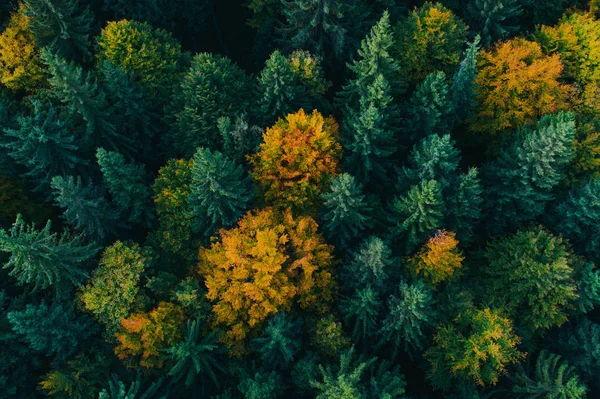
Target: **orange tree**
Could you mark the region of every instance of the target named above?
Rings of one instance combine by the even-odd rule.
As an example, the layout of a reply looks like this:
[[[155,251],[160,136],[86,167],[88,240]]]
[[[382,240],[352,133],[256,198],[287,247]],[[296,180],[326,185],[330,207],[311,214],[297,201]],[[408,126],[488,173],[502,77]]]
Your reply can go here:
[[[476,80],[477,86],[477,109],[470,126],[472,131],[493,134],[510,128],[517,129],[535,122],[542,116],[566,108],[566,100],[569,93],[569,87],[559,82],[563,68],[559,55],[544,55],[539,44],[519,37],[509,41],[498,43],[495,48],[481,52],[478,62],[479,73]]]
[[[317,311],[325,311],[334,293],[332,246],[328,245],[317,231],[318,225],[310,216],[293,217],[289,209],[282,214],[271,207],[247,213],[239,222],[235,229],[219,231],[220,239],[209,248],[201,248],[199,255],[199,272],[204,278],[208,290],[207,298],[213,302],[214,326],[226,330],[221,340],[240,354],[243,350],[243,341],[251,330],[270,316],[282,310],[289,310],[295,301],[303,308],[310,308]]]
[[[266,130],[259,152],[249,157],[253,170],[253,178],[263,187],[265,200],[268,204],[301,211],[312,211],[317,206],[320,196],[338,172],[342,148],[338,141],[338,125],[332,117],[325,118],[316,110],[309,115],[302,109],[277,121],[274,126]]]
[[[461,252],[457,247],[459,242],[455,237],[455,233],[444,231],[438,231],[434,236],[430,238],[420,251],[411,257],[407,263],[408,268],[412,273],[423,276],[430,284],[435,285],[451,277],[457,269],[461,268],[464,257]]]

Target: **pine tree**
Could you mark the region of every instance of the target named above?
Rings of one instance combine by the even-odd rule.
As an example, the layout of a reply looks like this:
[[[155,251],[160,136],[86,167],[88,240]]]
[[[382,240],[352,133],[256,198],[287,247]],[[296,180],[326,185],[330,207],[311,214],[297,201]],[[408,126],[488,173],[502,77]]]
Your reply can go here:
[[[7,316],[14,331],[24,339],[32,349],[49,357],[55,355],[59,359],[63,360],[76,351],[79,343],[84,341],[95,332],[90,320],[85,316],[76,316],[72,307],[66,307],[59,303],[54,303],[49,305],[43,301],[38,305],[28,304],[23,311],[10,311]]]
[[[0,250],[11,254],[9,261],[3,267],[12,269],[9,274],[15,277],[19,284],[34,284],[34,290],[47,288],[52,285],[60,292],[71,284],[78,285],[87,277],[87,273],[83,265],[97,253],[98,249],[94,244],[84,244],[82,235],[70,235],[66,233],[60,235],[51,232],[51,225],[50,220],[43,229],[37,230],[34,225],[27,225],[19,215],[10,230],[0,229]]]
[[[24,14],[31,19],[31,29],[40,47],[46,47],[55,54],[66,59],[86,60],[91,56],[90,49],[90,34],[94,20],[94,16],[88,6],[83,6],[79,0],[23,0],[25,7]]]
[[[534,371],[530,371],[527,373],[521,369],[515,377],[512,391],[519,398],[529,398],[534,397],[557,398],[582,399],[586,397],[587,389],[585,385],[579,381],[579,377],[568,363],[561,361],[561,356],[542,350],[537,358]]]
[[[479,51],[480,36],[477,35],[474,40],[470,43],[464,53],[463,58],[453,79],[452,85],[450,89],[450,95],[452,102],[452,113],[455,123],[459,123],[470,117],[474,106],[476,93],[475,89],[477,70],[477,58]]]
[[[545,115],[539,122],[535,131],[524,129],[502,151],[498,159],[484,167],[483,174],[486,187],[485,191],[488,220],[488,230],[495,233],[500,233],[509,227],[521,222],[532,220],[543,213],[546,203],[553,198],[552,189],[558,185],[564,177],[565,169],[573,158],[573,145],[575,126],[572,114]]]
[[[253,192],[250,180],[241,165],[236,164],[219,152],[204,148],[199,148],[194,156],[191,174],[192,181],[188,200],[195,220],[196,230],[201,231],[206,237],[210,236],[220,228],[227,228],[233,226],[248,207],[253,197]]]
[[[374,236],[370,236],[361,243],[348,262],[342,266],[342,288],[346,290],[349,295],[356,289],[369,285],[375,288],[380,292],[384,292],[389,283],[389,279],[394,276],[395,272],[394,267],[397,260],[392,257],[392,251],[386,243],[378,237]]]
[[[497,41],[508,39],[519,30],[519,18],[523,11],[522,7],[517,0],[472,0],[467,4],[466,15],[466,20],[470,27],[482,37],[482,44],[486,47]]]
[[[248,124],[247,115],[243,114],[239,117],[234,118],[228,117],[222,117],[218,119],[217,124],[223,144],[223,153],[230,159],[238,163],[244,162],[247,155],[257,151],[262,138],[263,130],[258,126]]]
[[[388,298],[386,315],[378,332],[380,338],[379,345],[392,345],[392,356],[396,357],[400,349],[413,356],[424,349],[428,340],[429,333],[435,325],[438,316],[432,291],[420,279],[410,284],[405,281],[400,282],[397,293],[396,291]]]
[[[421,139],[435,133],[442,135],[449,133],[453,110],[452,103],[452,98],[449,92],[449,86],[446,80],[446,76],[444,72],[439,71],[428,74],[423,81],[417,85],[416,91],[411,96],[403,129],[405,133],[415,140]]]
[[[61,176],[55,176],[52,180],[51,184],[54,195],[54,201],[56,205],[64,210],[62,216],[69,224],[89,238],[102,240],[108,235],[112,234],[115,228],[119,223],[119,213],[107,201],[97,187],[90,182],[84,185],[80,176],[76,179],[72,176],[65,178]]]
[[[445,207],[446,213],[445,220],[447,228],[451,231],[455,232],[460,240],[465,244],[470,243],[475,233],[475,228],[481,216],[483,200],[483,188],[479,176],[478,169],[474,168],[470,168],[466,174],[460,175],[448,191],[445,197]]]
[[[49,194],[51,178],[56,175],[69,175],[89,162],[81,157],[82,139],[71,131],[69,123],[58,118],[55,107],[50,104],[46,105],[35,99],[32,103],[33,109],[31,116],[22,116],[17,119],[19,126],[15,129],[6,129],[7,142],[3,146],[9,150],[8,154],[16,163],[24,166],[28,171],[21,176],[28,179],[34,184],[35,190]]]
[[[405,398],[404,393],[405,395],[406,378],[400,372],[400,366],[398,365],[392,366],[390,362],[384,359],[379,359],[374,363],[372,364],[369,370],[371,377],[369,381],[369,396],[375,398],[398,399]]]
[[[352,329],[352,336],[355,342],[364,343],[368,342],[368,339],[375,334],[377,327],[377,320],[381,305],[377,291],[373,290],[370,286],[356,290],[352,296],[343,299],[340,303],[340,309],[344,318],[346,325]]]
[[[122,216],[127,215],[128,222],[134,224],[138,223],[149,226],[153,218],[152,209],[152,194],[149,183],[149,176],[143,164],[138,164],[134,162],[126,162],[125,158],[117,152],[111,151],[109,152],[100,147],[95,154],[103,176],[103,181],[104,185],[110,194],[112,201],[118,208]]]
[[[142,385],[139,379],[131,383],[127,389],[125,384],[114,375],[112,381],[109,381],[109,385],[108,389],[103,389],[99,394],[98,399],[167,399],[167,395],[162,396],[158,396],[157,393],[162,384],[163,380],[159,379],[157,382],[153,382],[147,390],[140,392]]]
[[[277,314],[269,320],[261,335],[252,341],[253,348],[257,351],[264,366],[270,369],[284,369],[292,364],[301,348],[302,342],[301,337],[302,323],[302,319],[293,319],[288,313],[282,312]]]
[[[196,320],[192,321],[188,320],[183,340],[166,350],[170,357],[176,362],[169,372],[169,376],[173,376],[176,382],[185,376],[185,386],[190,388],[199,374],[204,379],[204,374],[208,374],[215,385],[219,386],[218,378],[215,372],[219,371],[223,373],[224,369],[216,357],[225,351],[217,344],[218,334],[216,330],[203,337],[200,333],[201,324]]]
[[[401,197],[395,199],[392,205],[390,219],[391,225],[389,231],[391,235],[394,239],[400,239],[404,244],[406,253],[412,252],[414,248],[421,244],[437,229],[443,224],[443,205],[441,188],[439,183],[434,180],[422,180],[419,184],[412,187],[405,196]]]
[[[322,195],[325,210],[323,216],[325,232],[327,237],[337,246],[344,247],[372,224],[368,206],[365,202],[365,197],[362,193],[362,187],[356,183],[354,177],[346,173],[344,173],[333,179],[330,188],[331,192],[327,192]]]

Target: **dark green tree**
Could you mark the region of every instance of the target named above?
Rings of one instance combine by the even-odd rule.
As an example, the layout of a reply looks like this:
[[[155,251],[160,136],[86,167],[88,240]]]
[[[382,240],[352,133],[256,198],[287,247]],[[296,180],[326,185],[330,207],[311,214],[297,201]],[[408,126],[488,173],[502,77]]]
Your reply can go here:
[[[191,157],[199,146],[205,146],[212,149],[218,149],[222,144],[218,131],[217,122],[219,117],[234,115],[244,112],[250,106],[250,100],[248,94],[252,92],[251,86],[252,82],[246,74],[228,58],[201,52],[193,58],[190,69],[186,73],[181,83],[174,95],[175,108],[174,113],[173,133],[168,135],[167,148],[171,148],[174,155],[187,157]]]
[[[377,329],[377,324],[378,316],[381,306],[381,302],[378,297],[378,292],[368,286],[356,290],[352,296],[342,299],[340,303],[340,307],[345,323],[352,331],[352,336],[355,342],[367,342],[369,338],[373,336]]]
[[[467,22],[472,30],[480,35],[482,40],[482,44],[486,47],[497,41],[508,39],[519,30],[519,18],[522,13],[522,6],[518,0],[470,0],[466,8],[465,17]]]
[[[63,360],[77,350],[79,342],[83,342],[96,330],[87,316],[77,316],[72,308],[59,303],[54,303],[49,305],[43,301],[38,305],[29,304],[21,311],[13,311],[8,313],[8,318],[14,331],[22,337],[32,349],[49,357],[56,355],[59,359]]]
[[[323,216],[323,225],[327,237],[337,246],[344,247],[351,241],[358,236],[366,229],[370,227],[372,223],[369,214],[369,208],[362,193],[362,187],[356,183],[354,177],[346,173],[336,176],[332,182],[330,187],[330,191],[322,195],[325,210]]]
[[[114,232],[114,229],[120,224],[119,219],[120,215],[114,208],[105,198],[98,188],[90,182],[84,184],[79,176],[76,179],[72,176],[65,178],[61,176],[55,176],[52,180],[51,184],[54,196],[54,202],[58,207],[63,209],[63,217],[69,224],[89,238],[102,240],[108,235]]]
[[[547,115],[541,118],[535,131],[525,128],[501,151],[499,158],[482,168],[482,175],[485,187],[485,201],[487,213],[487,228],[492,233],[502,233],[506,229],[519,223],[532,220],[543,213],[547,202],[554,198],[552,189],[556,187],[564,177],[565,169],[573,158],[573,145],[575,126],[572,114],[562,112],[556,115]]]
[[[196,320],[192,321],[188,320],[183,341],[182,341],[167,349],[168,357],[172,359],[176,362],[169,372],[169,376],[173,376],[177,382],[185,376],[185,386],[190,387],[199,375],[203,378],[206,373],[218,388],[219,384],[216,372],[224,372],[224,369],[217,357],[226,351],[218,345],[218,331],[214,330],[203,338],[201,334],[201,323]]]
[[[34,225],[27,225],[18,214],[15,224],[7,231],[0,228],[0,251],[10,253],[10,257],[4,268],[12,269],[9,274],[15,277],[19,284],[34,284],[34,290],[47,288],[52,285],[60,292],[71,284],[78,285],[88,276],[84,264],[98,252],[99,248],[92,244],[85,244],[82,236],[64,233],[60,236],[56,233],[51,232],[51,225],[50,220],[43,229],[37,230]]]
[[[31,18],[30,28],[34,35],[40,47],[46,47],[51,51],[66,59],[87,60],[90,56],[90,37],[92,26],[94,22],[94,16],[87,5],[81,4],[79,0],[23,0],[25,7],[25,15]]]
[[[542,350],[537,358],[534,369],[526,372],[522,368],[515,376],[512,391],[519,398],[550,398],[581,399],[586,398],[587,388],[580,380],[574,369],[567,363],[561,360],[560,356]]]
[[[152,193],[150,185],[150,178],[143,164],[138,164],[134,162],[127,162],[120,153],[99,148],[96,153],[96,158],[103,176],[103,183],[110,194],[112,201],[118,208],[122,216],[127,217],[128,222],[134,224],[142,224],[149,226],[153,218],[152,209]]]
[[[244,376],[238,386],[238,390],[242,393],[245,399],[252,399],[275,398],[279,397],[283,394],[284,388],[284,383],[282,377],[277,372],[273,371],[268,372],[263,370],[251,373],[251,375]]]
[[[483,188],[479,176],[478,169],[474,168],[470,168],[467,173],[460,176],[453,183],[451,187],[447,192],[445,198],[445,218],[446,226],[450,231],[455,232],[462,243],[467,244],[473,239],[475,232],[475,228],[481,216],[483,200]]]
[[[342,289],[347,290],[347,294],[351,294],[356,289],[369,285],[375,288],[380,292],[384,292],[388,286],[389,282],[389,278],[395,274],[394,266],[398,261],[392,257],[392,251],[386,243],[378,237],[374,236],[370,236],[363,241],[352,255],[350,260],[342,266]]]
[[[368,393],[368,397],[392,399],[399,399],[404,398],[406,382],[404,375],[401,374],[399,365],[392,366],[390,362],[384,359],[379,359],[374,363],[372,364],[368,371],[370,375]]]
[[[286,313],[279,313],[269,320],[261,335],[252,341],[252,345],[259,355],[264,366],[270,369],[282,369],[287,367],[293,363],[302,345],[302,319],[294,319]]]
[[[258,126],[249,124],[246,115],[242,114],[241,116],[233,118],[229,117],[222,117],[218,119],[217,124],[223,144],[223,153],[229,158],[239,163],[244,162],[247,154],[257,152],[262,138],[263,130]]]
[[[575,278],[577,282],[579,294],[579,299],[578,310],[582,313],[586,313],[592,311],[596,306],[600,304],[600,270],[596,269],[593,264],[582,259],[575,259]]]
[[[128,387],[114,375],[112,381],[109,381],[109,385],[108,389],[103,389],[99,394],[98,399],[167,399],[167,395],[159,396],[157,393],[162,384],[162,379],[152,383],[148,389],[144,391],[140,391],[142,388],[142,384],[139,379],[131,383]]]
[[[388,307],[386,315],[378,332],[380,339],[379,345],[391,345],[393,351],[391,356],[396,357],[400,349],[413,356],[423,350],[428,341],[429,334],[435,325],[438,317],[435,305],[436,301],[430,288],[428,288],[422,280],[417,280],[413,283],[409,284],[403,280],[399,285],[398,291],[390,296],[387,303]]]
[[[455,123],[460,123],[471,115],[475,100],[475,81],[477,73],[477,58],[479,51],[480,36],[478,34],[468,46],[464,53],[463,58],[454,76],[450,91],[450,95],[452,103],[452,114]]]
[[[553,349],[562,355],[571,364],[577,368],[577,372],[592,389],[600,389],[600,382],[597,377],[600,370],[600,325],[584,318],[577,323],[572,324],[560,332],[557,340],[553,340]]]
[[[406,195],[395,199],[392,204],[391,209],[391,214],[389,218],[391,224],[389,231],[393,238],[403,243],[407,254],[411,252],[418,246],[424,242],[436,229],[440,228],[443,222],[443,204],[442,193],[440,185],[436,180],[422,180],[419,184],[412,186]]]
[[[195,219],[195,229],[202,232],[207,237],[212,235],[218,229],[222,227],[231,227],[247,209],[253,197],[252,186],[249,179],[241,165],[236,164],[218,151],[212,151],[206,148],[199,148],[193,158],[192,179],[188,201]]]

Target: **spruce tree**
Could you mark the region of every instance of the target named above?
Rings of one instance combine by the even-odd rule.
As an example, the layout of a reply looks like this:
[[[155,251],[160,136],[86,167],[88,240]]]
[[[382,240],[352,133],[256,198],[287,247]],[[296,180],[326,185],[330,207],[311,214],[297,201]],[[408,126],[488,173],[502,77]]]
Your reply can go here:
[[[50,220],[43,229],[37,230],[34,225],[27,225],[18,214],[15,224],[7,231],[0,228],[0,251],[10,253],[10,258],[3,268],[12,269],[9,274],[17,279],[19,284],[34,284],[34,290],[47,288],[53,285],[59,293],[71,285],[78,285],[88,276],[84,266],[97,252],[99,248],[92,244],[85,244],[81,235],[59,234],[51,232],[51,225]]]
[[[301,341],[302,320],[293,318],[287,313],[281,312],[269,320],[261,335],[252,341],[253,348],[257,351],[264,366],[270,369],[282,369],[286,368],[292,364],[301,348],[302,340]]]
[[[142,382],[138,379],[131,383],[127,389],[126,386],[123,382],[118,379],[116,375],[113,375],[113,379],[109,383],[108,389],[103,389],[99,394],[98,399],[167,399],[167,395],[159,396],[157,393],[161,386],[164,379],[159,379],[158,381],[154,382],[145,390],[140,391],[142,388]]]
[[[38,305],[28,304],[23,311],[12,311],[7,315],[14,331],[22,337],[32,349],[49,357],[55,355],[58,359],[63,360],[76,351],[80,342],[84,342],[95,330],[87,316],[76,316],[73,308],[59,303],[54,303],[49,305],[43,301]]]
[[[466,20],[473,31],[478,33],[481,37],[482,43],[486,47],[497,41],[508,39],[519,30],[519,19],[523,10],[519,0],[470,0],[466,9]]]
[[[90,49],[91,45],[90,40],[91,29],[94,22],[94,17],[88,6],[81,5],[79,0],[23,0],[25,7],[25,15],[31,18],[31,29],[40,47],[46,47],[52,52],[66,59],[86,60],[91,56]]]
[[[343,248],[352,240],[360,235],[364,230],[369,228],[372,223],[369,214],[369,208],[365,201],[365,197],[362,193],[362,187],[356,183],[354,177],[346,173],[344,173],[333,179],[330,188],[331,191],[327,192],[322,195],[325,209],[323,216],[325,232],[327,237],[336,245]]]
[[[356,290],[352,296],[343,299],[340,303],[340,307],[345,323],[351,330],[354,341],[360,343],[366,343],[370,337],[374,335],[377,330],[377,323],[379,311],[381,306],[381,302],[376,291],[368,286]]]
[[[390,278],[393,278],[397,271],[397,260],[393,258],[392,251],[386,243],[378,237],[374,236],[370,236],[360,243],[356,251],[352,253],[351,258],[342,267],[342,289],[349,295],[353,293],[356,289],[369,285],[381,293],[385,292],[388,286]]]
[[[231,117],[222,117],[218,119],[217,124],[223,144],[223,153],[230,159],[238,163],[243,163],[246,159],[246,155],[257,151],[262,138],[263,130],[258,126],[249,124],[246,115],[242,114],[241,116],[233,118]]]
[[[253,367],[250,372],[246,371],[237,387],[245,399],[274,398],[282,397],[285,388],[284,382],[281,376],[275,371],[266,371],[262,370],[256,371]]]
[[[485,166],[482,171],[485,188],[485,201],[488,219],[487,228],[492,233],[499,233],[518,223],[532,220],[543,213],[547,202],[554,198],[552,191],[564,177],[565,168],[573,158],[573,144],[575,129],[575,123],[571,114],[561,112],[556,115],[548,115],[541,118],[535,131],[525,128],[502,150],[498,159]]]
[[[112,233],[119,223],[119,214],[105,198],[99,189],[90,182],[84,184],[79,176],[76,179],[72,176],[65,178],[61,176],[55,176],[52,180],[51,184],[54,196],[54,202],[58,207],[63,209],[63,217],[66,221],[69,224],[89,238],[96,240],[102,240]]]
[[[554,350],[561,354],[572,365],[576,367],[578,373],[591,388],[596,390],[600,388],[600,382],[597,377],[600,370],[600,325],[585,318],[576,323],[571,324],[566,328],[561,330],[557,340],[553,340],[552,345]]]
[[[483,188],[479,176],[478,168],[470,168],[467,173],[462,175],[452,184],[445,197],[445,217],[446,227],[451,231],[455,232],[460,240],[464,244],[468,244],[474,237],[477,224],[480,219],[483,201]]]
[[[396,365],[392,366],[392,363],[388,360],[380,358],[370,366],[369,373],[371,376],[369,382],[369,396],[375,398],[398,399],[402,399],[406,398],[405,393],[406,379],[404,375],[400,373],[400,366]]]
[[[129,223],[135,224],[139,223],[148,226],[153,218],[152,209],[152,194],[149,182],[149,176],[143,164],[138,164],[134,162],[126,162],[125,158],[120,154],[112,151],[109,152],[100,147],[95,154],[103,176],[103,183],[110,194],[112,201],[118,208],[122,216],[126,216]]]
[[[437,229],[442,226],[443,220],[443,203],[440,185],[436,180],[422,180],[420,184],[412,186],[406,195],[395,199],[392,204],[391,209],[390,221],[392,224],[389,229],[390,236],[404,244],[405,251],[407,254],[413,251],[417,246],[421,244]]]
[[[241,165],[238,165],[219,152],[200,147],[194,156],[191,173],[192,181],[188,199],[195,221],[195,228],[208,237],[212,235],[219,228],[233,226],[248,207],[253,197],[253,191],[249,179]]]
[[[475,91],[475,81],[477,73],[477,58],[479,51],[480,36],[478,34],[474,40],[470,43],[464,53],[463,58],[453,79],[452,85],[450,89],[450,95],[452,102],[452,114],[455,123],[459,123],[471,116],[471,114],[475,101],[476,92]]]

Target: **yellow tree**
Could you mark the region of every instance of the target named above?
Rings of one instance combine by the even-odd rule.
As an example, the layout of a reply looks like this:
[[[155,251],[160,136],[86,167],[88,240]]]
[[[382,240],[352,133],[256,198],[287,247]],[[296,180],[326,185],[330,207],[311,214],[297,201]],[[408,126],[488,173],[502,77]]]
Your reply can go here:
[[[37,88],[45,82],[44,68],[40,56],[40,50],[36,47],[35,38],[29,27],[30,19],[23,12],[24,6],[21,4],[18,11],[12,14],[11,18],[7,26],[0,36],[0,81],[9,88],[15,90],[23,89],[30,90]]]
[[[295,301],[303,308],[325,311],[332,298],[334,289],[332,247],[328,245],[317,231],[318,225],[311,217],[305,216],[294,218],[290,210],[281,214],[271,207],[247,213],[234,229],[219,231],[220,239],[209,248],[201,248],[199,254],[199,272],[204,278],[208,290],[207,297],[213,304],[214,326],[226,330],[222,340],[237,353],[243,352],[243,342],[250,331],[270,316],[282,310],[289,310]]]
[[[278,120],[273,127],[266,129],[259,152],[249,157],[253,170],[253,178],[263,187],[265,200],[270,205],[302,211],[312,211],[317,206],[321,195],[328,186],[332,178],[338,174],[342,148],[338,141],[338,125],[332,117],[325,118],[316,110],[309,115],[301,109],[296,113],[290,114],[284,119]]]
[[[459,242],[455,237],[455,233],[440,230],[432,237],[427,242],[418,253],[409,258],[407,265],[408,269],[413,273],[417,275],[422,275],[430,284],[435,285],[453,276],[456,270],[461,268],[464,257],[461,251],[457,248]]]
[[[535,123],[541,116],[567,108],[566,100],[569,93],[569,87],[559,81],[563,68],[559,54],[544,55],[539,44],[519,37],[508,41],[499,43],[492,49],[481,52],[478,62],[479,73],[476,80],[477,86],[477,109],[470,125],[471,131],[493,134],[508,129],[516,129]]]

